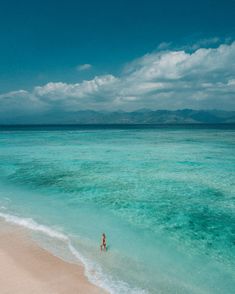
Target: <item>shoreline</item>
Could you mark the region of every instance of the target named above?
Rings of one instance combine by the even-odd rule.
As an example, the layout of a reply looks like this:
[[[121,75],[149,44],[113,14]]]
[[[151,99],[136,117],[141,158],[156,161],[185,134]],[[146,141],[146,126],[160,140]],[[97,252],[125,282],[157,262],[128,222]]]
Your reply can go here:
[[[38,294],[74,294],[81,293],[102,294],[107,292],[97,286],[90,283],[84,273],[84,266],[70,263],[63,260],[42,248],[37,243],[32,240],[26,230],[15,225],[9,224],[2,220],[0,222],[0,261],[1,265],[0,270],[0,275],[1,293],[6,294],[12,293],[19,294],[29,294],[33,293]]]

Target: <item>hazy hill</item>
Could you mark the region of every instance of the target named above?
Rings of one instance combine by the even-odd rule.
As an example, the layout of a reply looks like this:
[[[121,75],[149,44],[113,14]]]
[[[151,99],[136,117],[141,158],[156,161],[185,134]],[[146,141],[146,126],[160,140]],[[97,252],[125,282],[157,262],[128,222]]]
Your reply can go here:
[[[116,111],[112,112],[87,110],[74,112],[52,113],[48,113],[41,115],[36,115],[20,117],[16,115],[14,119],[7,119],[0,115],[0,124],[72,124],[170,124],[193,123],[235,123],[235,111],[205,110],[199,110],[185,109],[173,111],[167,110],[158,110],[154,111],[146,109],[141,109],[133,112]]]

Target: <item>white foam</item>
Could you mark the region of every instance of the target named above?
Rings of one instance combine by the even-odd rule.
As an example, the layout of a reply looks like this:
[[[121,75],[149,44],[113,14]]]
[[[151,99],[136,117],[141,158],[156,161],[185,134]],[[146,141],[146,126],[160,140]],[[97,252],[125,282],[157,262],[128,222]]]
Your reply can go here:
[[[5,218],[3,219],[7,222],[21,226],[31,230],[43,233],[53,238],[56,238],[64,241],[68,241],[68,237],[67,236],[48,227],[37,223],[32,219],[30,218],[23,218],[16,216],[0,212],[0,217]]]
[[[21,226],[30,230],[42,233],[52,238],[58,239],[66,243],[70,251],[76,259],[83,263],[85,270],[85,274],[89,281],[94,284],[106,290],[112,294],[125,294],[129,293],[138,294],[144,294],[148,292],[141,289],[136,289],[130,288],[128,284],[122,281],[114,281],[110,275],[104,274],[101,267],[97,263],[93,262],[84,256],[73,246],[71,241],[69,237],[64,234],[53,229],[47,226],[39,224],[30,218],[24,218],[9,214],[0,212],[0,217],[4,219],[6,222]]]

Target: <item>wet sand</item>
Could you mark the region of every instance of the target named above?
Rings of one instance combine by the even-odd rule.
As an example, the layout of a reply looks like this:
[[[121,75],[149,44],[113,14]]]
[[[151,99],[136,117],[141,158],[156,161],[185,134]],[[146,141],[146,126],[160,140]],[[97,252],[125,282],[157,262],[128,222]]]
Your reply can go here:
[[[90,294],[107,293],[102,289],[97,287],[88,281],[84,274],[84,267],[77,265],[68,263],[46,251],[40,247],[32,240],[26,234],[23,229],[0,222],[0,276],[1,294],[52,294],[56,293],[63,294]]]

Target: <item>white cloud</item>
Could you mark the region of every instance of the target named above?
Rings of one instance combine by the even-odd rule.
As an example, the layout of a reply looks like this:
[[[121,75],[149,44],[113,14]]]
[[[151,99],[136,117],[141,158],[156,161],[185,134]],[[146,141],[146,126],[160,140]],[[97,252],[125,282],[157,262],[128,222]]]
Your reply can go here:
[[[34,88],[34,93],[36,96],[43,97],[48,97],[53,100],[65,99],[67,97],[75,97],[80,98],[85,97],[89,95],[93,95],[99,93],[100,90],[104,91],[109,85],[114,83],[114,82],[118,79],[111,75],[107,75],[103,76],[100,76],[96,77],[92,80],[86,81],[86,80],[80,83],[70,84],[60,82],[54,83],[51,82],[43,86],[39,86]]]
[[[167,51],[148,54],[136,60],[125,67],[124,75],[122,78],[124,86],[121,89],[121,93],[128,96],[132,94],[142,97],[141,104],[135,105],[140,107],[165,108],[171,109],[188,107],[195,108],[212,108],[216,107],[226,109],[235,108],[235,93],[231,92],[231,87],[228,87],[235,76],[235,42],[230,45],[221,45],[217,48],[201,48],[190,54],[184,51]],[[201,104],[197,101],[204,101]]]
[[[79,65],[75,68],[79,71],[84,71],[89,70],[93,67],[92,66],[91,64],[82,64],[80,65]]]
[[[53,83],[49,83],[43,86],[37,86],[30,92],[21,90],[0,95],[0,109],[11,114],[15,111],[25,113],[32,110],[34,111],[38,110],[65,111],[63,110],[76,111],[82,109],[102,109],[113,110],[117,109],[132,110],[140,108],[163,109],[194,108],[194,109],[217,108],[230,110],[235,108],[235,41],[231,44],[223,44],[216,48],[200,48],[192,53],[185,52],[184,50],[176,51],[167,50],[148,54],[126,65],[122,74],[118,77],[111,75],[97,76],[91,80],[85,80],[79,83],[70,84],[62,82]]]
[[[106,95],[109,91],[113,91],[114,84],[117,83],[118,79],[111,75],[105,75],[103,76],[98,76],[91,80],[87,81],[86,80],[80,83],[70,84],[60,82],[54,83],[49,83],[43,86],[39,86],[34,88],[33,95],[42,101],[47,103],[56,107],[60,106],[67,110],[77,110],[81,108],[94,107],[94,103],[99,104],[99,100],[104,102]]]

